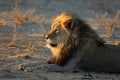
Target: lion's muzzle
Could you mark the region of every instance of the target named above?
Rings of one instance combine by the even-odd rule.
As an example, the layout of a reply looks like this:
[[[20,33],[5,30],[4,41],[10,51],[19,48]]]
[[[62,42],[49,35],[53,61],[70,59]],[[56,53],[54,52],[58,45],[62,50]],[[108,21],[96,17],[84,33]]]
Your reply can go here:
[[[51,35],[47,34],[45,36],[47,44],[48,45],[52,47],[56,47],[57,45],[58,44],[54,44],[56,43],[52,41],[50,36]]]
[[[48,39],[49,39],[48,35],[46,33],[45,38]]]

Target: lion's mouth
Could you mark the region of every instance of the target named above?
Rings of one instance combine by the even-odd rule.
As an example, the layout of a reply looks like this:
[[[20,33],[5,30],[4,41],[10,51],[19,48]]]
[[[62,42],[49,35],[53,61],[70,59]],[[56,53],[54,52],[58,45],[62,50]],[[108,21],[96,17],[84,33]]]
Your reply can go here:
[[[50,47],[57,47],[57,44],[53,42],[46,40],[48,49]]]
[[[51,43],[50,45],[53,47],[56,47],[58,45],[56,44]]]
[[[57,44],[51,43],[47,43],[47,46],[50,47],[57,47]]]

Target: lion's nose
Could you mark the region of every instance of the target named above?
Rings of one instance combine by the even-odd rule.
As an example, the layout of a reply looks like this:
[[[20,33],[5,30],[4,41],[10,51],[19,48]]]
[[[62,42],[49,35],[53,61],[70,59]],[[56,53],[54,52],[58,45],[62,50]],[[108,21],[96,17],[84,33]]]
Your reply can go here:
[[[49,39],[48,35],[45,35],[45,38],[48,39]]]

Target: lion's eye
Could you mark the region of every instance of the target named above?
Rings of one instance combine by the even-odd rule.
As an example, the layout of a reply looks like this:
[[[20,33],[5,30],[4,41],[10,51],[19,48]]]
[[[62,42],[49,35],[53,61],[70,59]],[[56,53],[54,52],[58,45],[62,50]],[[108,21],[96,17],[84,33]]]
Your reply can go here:
[[[58,33],[60,31],[57,29],[55,29],[55,33]]]

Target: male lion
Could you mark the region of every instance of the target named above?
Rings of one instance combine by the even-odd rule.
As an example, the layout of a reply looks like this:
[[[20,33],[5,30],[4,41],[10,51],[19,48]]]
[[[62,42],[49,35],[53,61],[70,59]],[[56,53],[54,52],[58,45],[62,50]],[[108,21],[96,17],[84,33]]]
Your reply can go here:
[[[55,19],[49,32],[45,35],[48,48],[52,51],[52,56],[50,60],[46,63],[42,65],[41,65],[36,69],[40,69],[48,71],[61,71],[66,72],[64,71],[71,72],[72,72],[80,69],[92,71],[101,72],[120,72],[120,46],[116,46],[112,45],[104,44],[104,41],[96,34],[94,30],[93,30],[82,20],[75,15],[72,14],[67,12],[65,12],[63,13]]]

